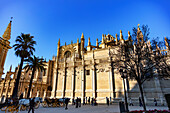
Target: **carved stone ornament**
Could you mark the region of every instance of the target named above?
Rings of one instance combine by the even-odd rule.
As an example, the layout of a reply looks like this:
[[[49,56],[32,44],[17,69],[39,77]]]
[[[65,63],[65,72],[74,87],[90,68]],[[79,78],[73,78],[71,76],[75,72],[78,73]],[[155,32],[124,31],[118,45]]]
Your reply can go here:
[[[64,58],[64,56],[67,51],[71,52],[71,53],[70,57],[74,55],[72,54],[76,51],[76,47],[75,49],[74,45],[70,44],[71,45],[63,46],[62,45],[62,50],[60,54],[61,54],[61,58]]]

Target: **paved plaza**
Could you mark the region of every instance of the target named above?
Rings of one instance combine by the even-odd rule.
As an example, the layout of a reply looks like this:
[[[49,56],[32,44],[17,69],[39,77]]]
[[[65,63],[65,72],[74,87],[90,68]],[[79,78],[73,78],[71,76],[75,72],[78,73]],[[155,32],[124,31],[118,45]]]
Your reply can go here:
[[[68,110],[64,110],[66,109],[64,107],[60,107],[52,108],[53,107],[44,108],[41,106],[37,109],[35,109],[35,113],[56,113],[54,112],[59,113],[118,113],[120,112],[118,104],[113,104],[115,105],[106,106],[108,105],[100,105],[96,106],[86,105],[83,106],[83,105],[79,108],[75,108],[75,106],[71,105],[68,106]],[[164,110],[168,110],[168,107],[162,106],[154,107],[156,106],[147,106],[147,109],[153,110],[154,109]],[[130,111],[135,110],[143,110],[143,107],[135,106],[129,106],[129,109]],[[28,111],[22,111],[19,113],[28,113]],[[0,113],[5,113],[5,111],[0,111]]]

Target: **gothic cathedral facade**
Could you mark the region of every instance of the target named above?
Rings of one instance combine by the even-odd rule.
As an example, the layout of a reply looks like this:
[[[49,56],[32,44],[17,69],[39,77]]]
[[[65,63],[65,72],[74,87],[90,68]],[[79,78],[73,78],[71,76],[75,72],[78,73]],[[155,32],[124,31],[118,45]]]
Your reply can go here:
[[[105,103],[106,96],[110,98],[115,102],[117,102],[124,99],[124,91],[123,82],[119,71],[114,65],[115,56],[114,58],[111,54],[117,54],[121,43],[125,43],[129,45],[133,46],[131,36],[129,31],[128,34],[128,39],[124,40],[122,33],[120,30],[119,40],[117,33],[115,37],[109,34],[107,35],[102,35],[102,39],[100,42],[96,38],[96,45],[91,44],[90,38],[88,38],[88,44],[85,48],[85,38],[82,32],[80,42],[78,38],[76,43],[71,42],[71,44],[60,45],[60,38],[58,42],[57,55],[47,62],[45,62],[46,66],[44,72],[36,71],[33,80],[33,85],[30,97],[39,96],[39,97],[60,98],[67,97],[72,99],[79,97],[81,98],[90,97],[96,98],[98,103]],[[152,80],[147,81],[143,84],[144,94],[145,99],[147,104],[153,103],[153,98],[157,98],[159,104],[166,104],[165,101],[164,94],[170,93],[169,80],[153,78]],[[11,66],[10,69],[7,73],[5,79],[0,81],[0,96],[11,97],[18,69],[19,67],[15,68],[15,72],[11,72]],[[3,73],[3,68],[7,52],[11,48],[9,44],[10,35],[11,29],[11,22],[10,22],[4,34],[0,40],[0,75],[4,74]],[[128,98],[131,98],[134,103],[138,103],[138,99],[140,95],[140,92],[136,80],[126,80],[126,84],[127,94]],[[21,76],[18,95],[24,92],[24,98],[28,92],[28,87],[31,76],[31,70],[27,72],[23,69]],[[142,38],[142,34],[139,28],[137,29],[140,34]],[[170,45],[166,45],[168,49]],[[9,77],[13,74],[13,78]],[[169,51],[169,49],[166,50]]]

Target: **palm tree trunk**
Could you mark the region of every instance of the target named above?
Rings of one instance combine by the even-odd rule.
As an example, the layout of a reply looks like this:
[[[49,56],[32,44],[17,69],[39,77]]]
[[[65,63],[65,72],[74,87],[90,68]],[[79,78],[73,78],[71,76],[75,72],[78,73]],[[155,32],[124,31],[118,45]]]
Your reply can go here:
[[[18,87],[21,74],[23,64],[24,60],[24,58],[21,58],[21,61],[19,69],[17,76],[16,83],[15,81],[15,86],[13,92],[12,98],[16,98],[18,95],[17,96],[18,92]]]
[[[144,111],[146,112],[146,107],[144,98],[142,85],[139,81],[138,84],[140,90],[142,102]]]
[[[27,98],[29,98],[32,85],[32,82],[34,77],[35,69],[36,71],[35,66],[33,69],[31,78],[29,86],[28,95],[27,93]]]

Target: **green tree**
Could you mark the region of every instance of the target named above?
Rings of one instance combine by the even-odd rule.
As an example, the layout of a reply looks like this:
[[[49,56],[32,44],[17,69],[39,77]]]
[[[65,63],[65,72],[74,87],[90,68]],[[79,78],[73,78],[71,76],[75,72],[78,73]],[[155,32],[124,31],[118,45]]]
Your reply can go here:
[[[21,58],[21,60],[19,68],[17,75],[17,80],[16,78],[15,86],[14,88],[12,97],[14,98],[17,97],[18,89],[19,82],[20,78],[23,65],[24,59],[31,56],[32,54],[33,56],[33,51],[35,51],[34,45],[37,43],[32,39],[35,37],[31,36],[29,35],[31,34],[25,34],[21,33],[21,36],[17,36],[16,41],[15,39],[16,44],[14,45],[13,45],[15,52],[15,54],[16,56]]]
[[[32,74],[31,79],[29,84],[29,88],[27,96],[27,98],[29,98],[32,85],[32,83],[36,69],[37,70],[39,71],[39,70],[43,71],[44,69],[45,63],[44,65],[44,60],[45,59],[41,58],[34,56],[35,57],[30,57],[24,61],[28,62],[28,63],[24,68],[28,70],[25,72],[29,72],[27,71],[32,70]]]

